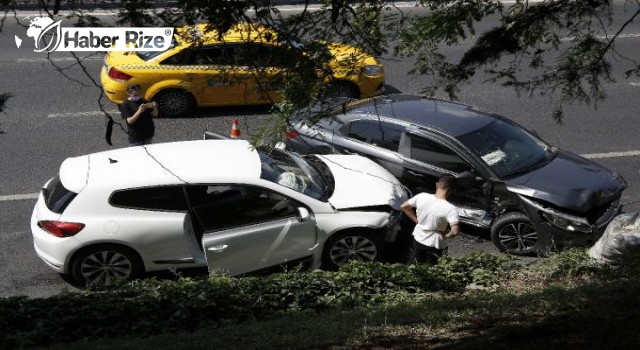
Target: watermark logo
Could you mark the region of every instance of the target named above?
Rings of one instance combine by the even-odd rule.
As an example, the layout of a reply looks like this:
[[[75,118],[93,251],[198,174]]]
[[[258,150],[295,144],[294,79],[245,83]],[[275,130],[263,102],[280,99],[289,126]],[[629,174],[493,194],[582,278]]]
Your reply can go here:
[[[173,28],[127,27],[61,27],[61,21],[54,21],[48,17],[36,17],[31,19],[26,35],[34,40],[35,52],[72,51],[164,51],[170,47],[173,35]],[[23,40],[15,35],[16,46],[20,48]]]

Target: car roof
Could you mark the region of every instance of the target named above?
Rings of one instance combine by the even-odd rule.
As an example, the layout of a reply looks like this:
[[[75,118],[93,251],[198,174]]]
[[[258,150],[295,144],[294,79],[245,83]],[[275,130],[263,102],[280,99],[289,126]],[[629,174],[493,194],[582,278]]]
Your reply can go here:
[[[260,178],[261,164],[259,154],[246,140],[199,140],[167,143],[162,143],[111,150],[67,159],[63,163],[60,170],[60,178],[66,188],[77,193],[89,184],[117,189],[162,185],[189,183],[234,182],[245,180],[251,181]]]
[[[253,23],[242,22],[234,25],[220,37],[219,32],[212,28],[207,28],[207,24],[199,24],[192,26],[187,26],[181,27],[176,30],[176,34],[180,40],[180,45],[189,46],[193,44],[200,45],[214,44],[224,42],[276,42],[278,35],[276,31],[264,25]],[[192,43],[189,38],[193,39]]]
[[[383,96],[356,102],[346,108],[352,116],[362,115],[379,116],[401,120],[421,126],[430,127],[444,132],[456,137],[460,136],[481,128],[495,120],[497,115],[486,113],[473,109],[470,105],[412,95],[402,95],[393,95]]]

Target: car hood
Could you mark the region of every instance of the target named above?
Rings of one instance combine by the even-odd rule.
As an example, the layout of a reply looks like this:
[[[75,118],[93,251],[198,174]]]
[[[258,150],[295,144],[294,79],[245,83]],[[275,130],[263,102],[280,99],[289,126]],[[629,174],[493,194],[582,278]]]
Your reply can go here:
[[[568,152],[559,150],[555,157],[548,163],[540,168],[531,171],[506,181],[510,191],[549,202],[556,206],[579,213],[585,213],[594,208],[608,203],[617,198],[626,187],[626,182],[616,173],[594,162]]]
[[[331,169],[335,182],[334,192],[328,201],[337,209],[343,209],[361,207],[368,207],[389,205],[396,210],[400,210],[400,206],[407,198],[406,192],[396,178],[378,164],[367,158],[355,155],[316,155]]]
[[[381,62],[375,57],[370,55],[358,48],[349,45],[337,43],[324,43],[327,47],[334,59],[329,64],[335,69],[348,69],[361,68],[365,65],[381,65]],[[361,67],[354,67],[357,65]]]

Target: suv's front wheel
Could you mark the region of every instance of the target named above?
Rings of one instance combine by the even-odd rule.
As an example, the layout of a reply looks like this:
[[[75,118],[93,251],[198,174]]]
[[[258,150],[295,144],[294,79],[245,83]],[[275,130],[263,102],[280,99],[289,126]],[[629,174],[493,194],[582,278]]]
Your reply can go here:
[[[512,212],[499,216],[491,227],[491,237],[493,242],[500,251],[510,254],[517,255],[530,255],[536,252],[538,248],[539,235],[530,220],[524,213],[518,212]]]
[[[354,230],[335,234],[329,240],[325,246],[323,254],[323,264],[326,269],[336,269],[341,266],[350,261],[381,261],[383,250],[383,237],[375,232],[358,231]]]

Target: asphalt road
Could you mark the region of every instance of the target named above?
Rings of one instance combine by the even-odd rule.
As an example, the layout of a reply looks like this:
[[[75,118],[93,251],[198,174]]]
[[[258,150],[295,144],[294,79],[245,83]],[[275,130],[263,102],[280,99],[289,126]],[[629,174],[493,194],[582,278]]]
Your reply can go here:
[[[54,175],[65,158],[93,152],[126,146],[125,134],[116,128],[113,137],[114,147],[107,145],[104,139],[105,119],[99,113],[100,90],[74,65],[64,69],[67,78],[57,72],[42,54],[32,52],[32,39],[25,36],[25,29],[8,20],[0,34],[0,91],[13,93],[4,113],[0,114],[0,254],[0,297],[23,295],[38,297],[53,295],[72,288],[35,256],[30,235],[29,220],[35,200],[33,196],[47,179]],[[459,97],[463,101],[477,107],[504,115],[537,132],[550,143],[574,152],[592,157],[598,162],[619,172],[630,183],[622,202],[640,201],[640,148],[637,113],[640,109],[640,78],[626,80],[620,75],[628,66],[624,61],[615,63],[614,72],[620,78],[615,82],[606,84],[607,98],[598,107],[574,106],[566,108],[564,124],[558,125],[551,117],[552,105],[546,96],[519,96],[511,90],[482,82],[481,76],[462,90]],[[245,135],[260,126],[266,110],[262,108],[201,109],[190,118],[157,120],[156,142],[200,139],[204,131],[210,130],[228,133],[232,118],[241,118],[241,129]],[[387,56],[384,60],[389,88],[408,93],[418,93],[426,78],[406,76],[412,64],[410,59],[398,60]],[[496,251],[482,232],[468,231],[452,245],[451,253],[459,255],[471,251]],[[640,57],[640,27],[633,24],[618,42],[618,50],[628,57]],[[95,55],[84,61],[94,80],[98,81],[101,58]],[[73,63],[67,53],[56,53],[51,55],[55,64],[65,68]],[[446,52],[455,57],[462,52],[463,48],[448,48]],[[26,41],[19,50],[14,43],[14,34]],[[115,106],[103,99],[106,110],[115,111]],[[627,207],[627,212],[640,210],[638,203]]]

